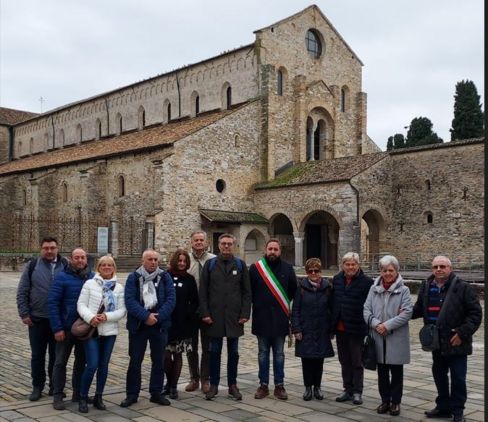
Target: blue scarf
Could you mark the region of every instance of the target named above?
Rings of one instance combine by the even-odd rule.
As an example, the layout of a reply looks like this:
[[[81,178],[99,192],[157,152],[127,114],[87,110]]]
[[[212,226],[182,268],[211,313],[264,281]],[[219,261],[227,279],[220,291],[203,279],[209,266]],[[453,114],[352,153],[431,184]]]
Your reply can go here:
[[[110,280],[104,280],[98,273],[94,278],[101,284],[102,288],[103,299],[105,306],[105,311],[110,312],[115,311],[116,307],[116,299],[113,293],[113,289],[115,288],[116,282],[116,278],[114,277]]]

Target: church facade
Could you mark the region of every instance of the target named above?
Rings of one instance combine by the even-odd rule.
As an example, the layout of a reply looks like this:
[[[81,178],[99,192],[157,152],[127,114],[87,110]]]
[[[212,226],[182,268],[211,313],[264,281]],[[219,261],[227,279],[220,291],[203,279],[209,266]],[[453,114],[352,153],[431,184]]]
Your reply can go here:
[[[285,259],[299,266],[310,256],[320,256],[326,268],[337,268],[341,255],[350,250],[360,251],[366,260],[375,260],[379,253],[390,252],[406,260],[429,260],[434,253],[447,253],[464,262],[482,253],[483,161],[483,139],[465,140],[391,153],[382,152],[367,135],[367,96],[361,89],[363,63],[316,5],[255,32],[255,42],[189,66],[38,115],[0,109],[0,202],[2,209],[0,236],[6,240],[5,248],[33,250],[40,237],[50,234],[58,237],[64,250],[81,245],[91,253],[100,252],[100,233],[108,233],[107,248],[113,255],[138,255],[149,246],[161,251],[164,261],[177,246],[187,246],[191,232],[202,228],[208,232],[213,250],[219,234],[231,231],[237,238],[238,253],[250,264],[261,255],[266,238],[277,237],[282,241]]]

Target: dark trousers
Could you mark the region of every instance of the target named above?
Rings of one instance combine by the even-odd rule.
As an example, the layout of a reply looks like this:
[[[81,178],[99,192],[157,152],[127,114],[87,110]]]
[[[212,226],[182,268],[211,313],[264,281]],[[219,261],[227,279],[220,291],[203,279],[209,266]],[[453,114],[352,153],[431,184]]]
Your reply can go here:
[[[35,387],[44,388],[46,380],[46,372],[45,368],[46,364],[46,350],[49,353],[48,366],[49,387],[52,388],[52,375],[55,359],[55,353],[56,343],[49,322],[49,318],[41,318],[31,317],[33,325],[28,327],[29,339],[31,350],[31,369],[32,385]]]
[[[338,332],[336,336],[338,356],[341,367],[344,391],[350,394],[357,393],[362,394],[363,388],[364,370],[361,359],[361,352],[364,336],[360,335]]]
[[[54,396],[58,396],[62,394],[66,383],[66,367],[73,348],[74,346],[74,360],[72,376],[72,387],[73,391],[79,391],[81,383],[81,378],[85,365],[85,356],[83,342],[74,337],[70,332],[65,330],[65,340],[61,342],[56,342],[56,356],[53,371],[53,390]]]
[[[135,332],[129,332],[129,355],[130,359],[126,379],[126,389],[127,397],[134,398],[138,398],[141,387],[141,368],[148,342],[150,346],[151,368],[149,386],[150,395],[159,394],[163,391],[164,375],[164,369],[165,348],[167,344],[167,331],[161,331],[159,327],[143,325]]]
[[[378,380],[378,387],[382,403],[400,404],[403,390],[403,365],[377,364]]]
[[[115,335],[109,336],[99,336],[90,339],[84,342],[86,362],[86,366],[81,378],[80,395],[87,398],[95,373],[97,373],[96,392],[98,394],[102,394],[107,380],[109,363],[116,339]]]
[[[432,373],[437,389],[438,395],[436,399],[436,407],[443,411],[450,411],[455,415],[460,415],[463,413],[467,396],[466,380],[467,366],[467,355],[449,356],[442,356],[438,350],[432,353],[433,358]],[[448,372],[450,372],[451,384],[449,390],[449,381]]]
[[[221,353],[223,344],[223,337],[210,337],[210,383],[213,385],[218,386],[220,382]],[[239,338],[227,338],[227,376],[228,386],[236,384],[238,364],[239,357],[238,350],[238,346]]]
[[[304,384],[307,387],[315,386],[316,387],[320,387],[322,379],[323,368],[324,358],[302,358],[302,369]]]
[[[189,368],[190,376],[192,380],[202,380],[203,383],[209,380],[210,365],[209,350],[209,337],[207,337],[202,329],[199,329],[197,333],[192,337],[192,351],[187,352],[187,357]],[[199,332],[200,334],[201,348],[201,352],[200,371],[199,368],[199,358],[198,349],[199,341],[198,343]]]

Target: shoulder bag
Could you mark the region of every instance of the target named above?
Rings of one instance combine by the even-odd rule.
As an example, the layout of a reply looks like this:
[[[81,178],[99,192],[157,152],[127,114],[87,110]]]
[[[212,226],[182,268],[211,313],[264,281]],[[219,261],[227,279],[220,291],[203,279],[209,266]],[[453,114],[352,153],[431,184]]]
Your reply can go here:
[[[80,340],[83,341],[90,339],[94,334],[96,329],[97,328],[86,322],[80,317],[76,319],[71,328],[71,334]],[[103,312],[105,308],[102,298],[102,301],[98,310],[97,315]]]
[[[364,368],[370,370],[376,370],[377,364],[377,358],[375,341],[371,332],[371,324],[373,317],[372,313],[368,319],[368,334],[364,338],[362,348],[362,352],[361,356],[362,362]]]

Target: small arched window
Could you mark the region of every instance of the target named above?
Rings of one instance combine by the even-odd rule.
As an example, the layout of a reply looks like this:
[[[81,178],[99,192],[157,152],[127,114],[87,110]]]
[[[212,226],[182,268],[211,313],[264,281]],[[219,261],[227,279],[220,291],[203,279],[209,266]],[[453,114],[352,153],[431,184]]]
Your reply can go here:
[[[34,153],[34,140],[31,136],[29,143],[29,153],[32,154]]]
[[[232,88],[229,86],[226,91],[226,109],[230,109],[232,105]]]
[[[171,103],[168,103],[167,108],[167,117],[168,123],[171,119]]]
[[[198,115],[200,111],[200,105],[199,96],[196,96],[195,101],[195,115]]]
[[[62,187],[62,200],[64,203],[68,202],[68,187],[66,183],[67,182],[63,182]]]
[[[141,130],[145,127],[146,123],[145,114],[145,110],[143,106],[140,106],[138,112],[138,129]]]
[[[76,132],[77,142],[80,143],[82,142],[82,136],[83,136],[82,132],[82,128],[81,124],[78,124],[77,127]]]
[[[425,186],[428,191],[432,190],[431,189],[431,182],[428,178],[426,181],[425,179]]]
[[[427,224],[432,224],[433,222],[433,214],[430,212],[426,212],[426,220]]]
[[[283,90],[284,78],[282,70],[278,70],[277,75],[277,94],[278,96],[282,96],[283,94]]]
[[[23,205],[26,206],[27,204],[27,191],[25,188],[23,191]]]
[[[97,139],[97,140],[101,138],[102,127],[100,119],[97,119],[95,123],[95,139]]]
[[[342,88],[341,91],[341,112],[345,112],[346,108],[346,92],[344,88]]]
[[[61,147],[63,147],[65,144],[65,136],[64,129],[62,129],[60,130],[59,139],[60,137],[59,142]]]
[[[123,122],[122,117],[120,113],[118,113],[116,117],[116,135],[120,135],[122,133],[123,129]]]
[[[121,197],[125,196],[126,193],[125,180],[124,176],[120,175],[118,178],[118,196]]]

